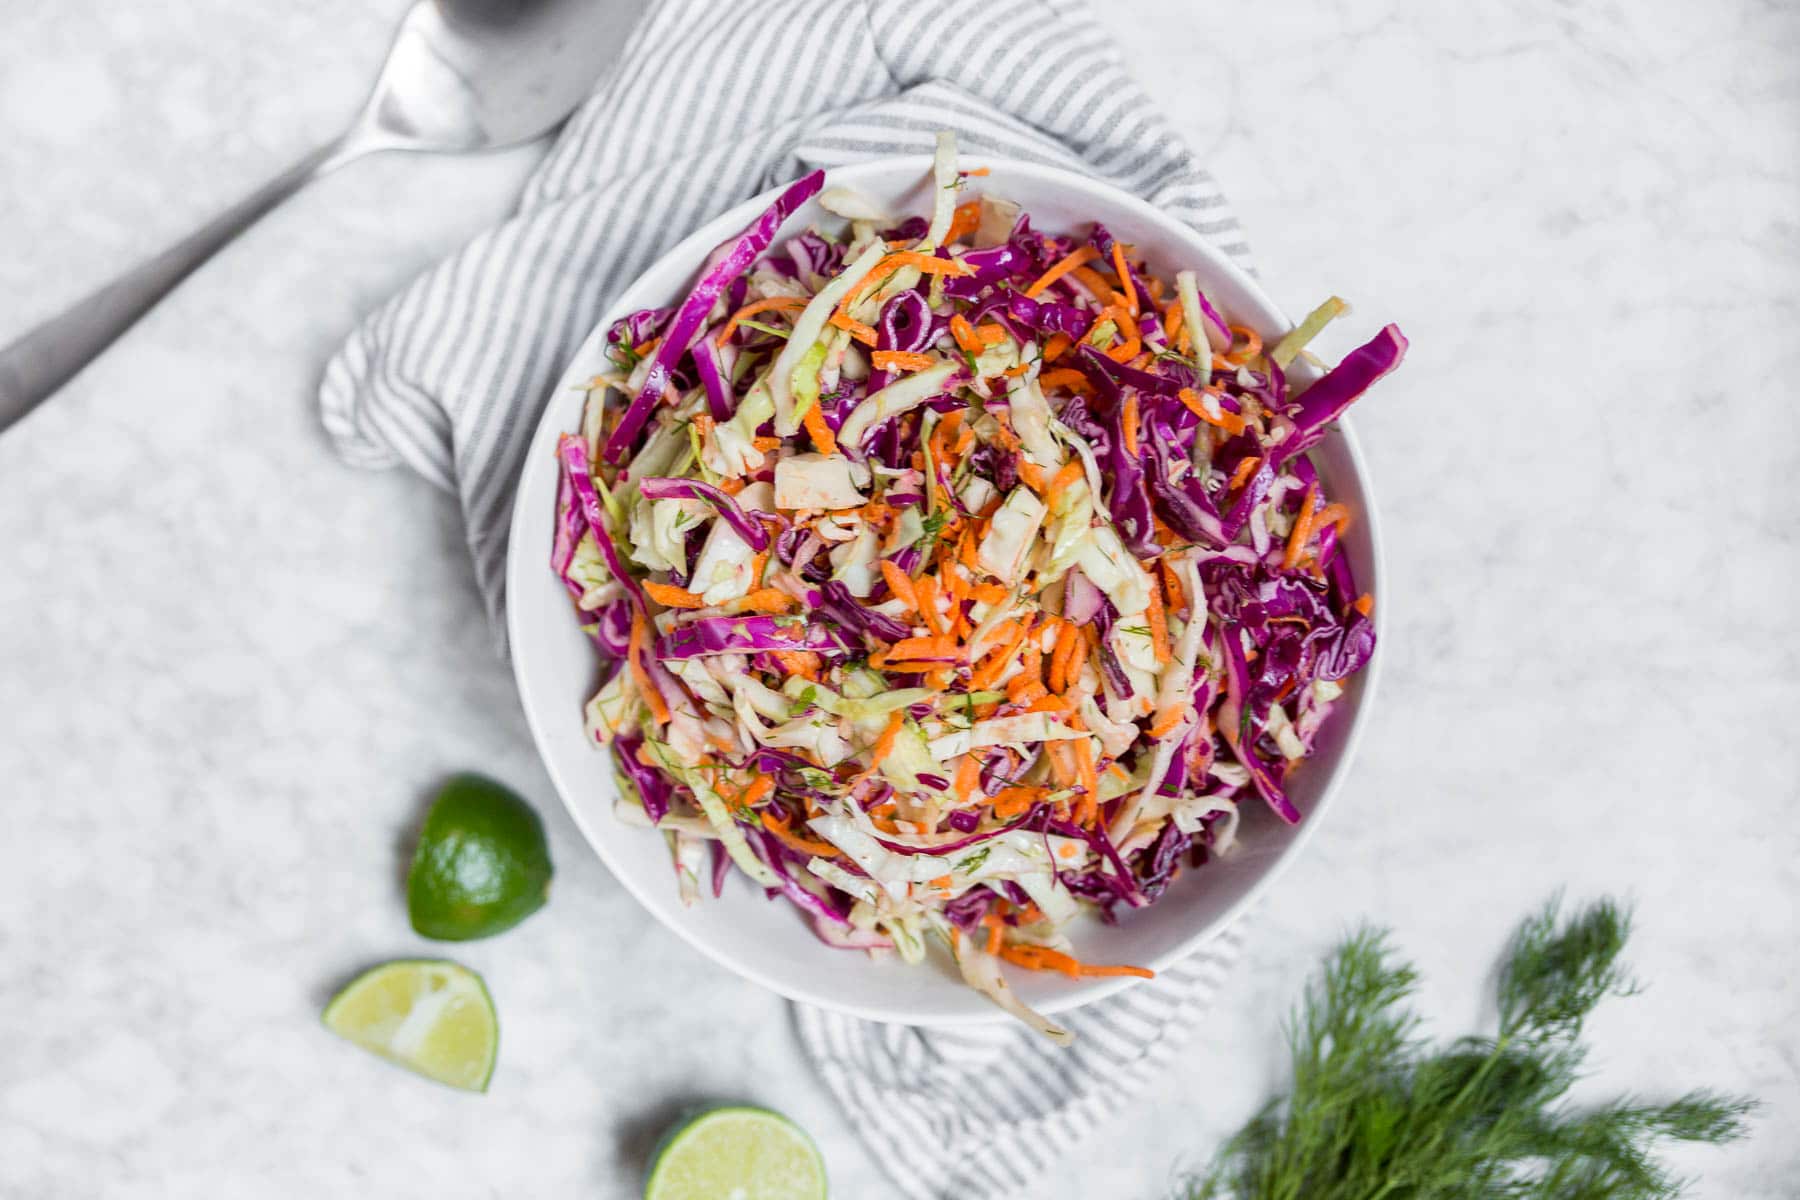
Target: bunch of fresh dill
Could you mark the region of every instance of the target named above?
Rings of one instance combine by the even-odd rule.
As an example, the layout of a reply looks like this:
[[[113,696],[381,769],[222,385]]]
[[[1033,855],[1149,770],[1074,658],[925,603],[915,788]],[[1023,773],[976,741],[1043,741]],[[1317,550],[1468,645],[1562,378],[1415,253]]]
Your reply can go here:
[[[1334,952],[1288,1029],[1294,1069],[1291,1094],[1268,1105],[1223,1148],[1207,1173],[1185,1186],[1182,1200],[1635,1200],[1678,1196],[1684,1188],[1652,1155],[1661,1139],[1721,1144],[1741,1136],[1753,1102],[1697,1090],[1660,1105],[1624,1099],[1578,1111],[1562,1103],[1585,1057],[1579,1038],[1584,1020],[1604,996],[1633,990],[1617,959],[1629,933],[1628,915],[1604,899],[1560,923],[1556,900],[1519,928],[1498,980],[1499,1035],[1463,1038],[1446,1048],[1430,1048],[1418,1035],[1418,1018],[1403,1005],[1418,980],[1412,967],[1395,961],[1382,932],[1359,932]]]

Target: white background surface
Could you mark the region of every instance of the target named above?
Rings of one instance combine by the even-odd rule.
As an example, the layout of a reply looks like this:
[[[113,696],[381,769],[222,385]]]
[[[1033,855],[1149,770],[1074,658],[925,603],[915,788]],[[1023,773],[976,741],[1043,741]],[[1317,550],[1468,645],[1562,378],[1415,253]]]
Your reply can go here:
[[[1136,70],[1234,196],[1275,298],[1296,313],[1334,289],[1358,305],[1332,351],[1394,318],[1414,340],[1409,364],[1357,415],[1387,521],[1394,625],[1382,707],[1333,823],[1255,920],[1253,945],[1204,1030],[1040,1195],[1154,1200],[1278,1081],[1277,1020],[1321,953],[1359,918],[1390,924],[1428,977],[1422,1004],[1446,1036],[1488,1018],[1485,974],[1514,920],[1557,888],[1634,897],[1641,925],[1630,953],[1649,989],[1601,1010],[1594,1091],[1711,1085],[1759,1094],[1769,1106],[1752,1142],[1679,1155],[1706,1197],[1790,1196],[1798,1181],[1800,740],[1795,738],[1800,429],[1792,388],[1800,347],[1800,9],[1778,2],[1600,4],[1561,0],[1200,6],[1162,0],[1130,6]],[[691,1101],[743,1097],[790,1111],[820,1138],[840,1198],[892,1198],[801,1063],[783,1003],[710,965],[640,913],[585,849],[537,767],[505,668],[491,657],[451,502],[414,479],[340,467],[319,432],[312,396],[324,359],[362,312],[507,208],[535,150],[476,160],[370,160],[305,194],[215,261],[42,413],[0,440],[0,1193],[7,1195],[635,1195],[642,1156],[674,1111]],[[0,343],[271,175],[346,120],[380,57],[399,2],[124,4],[9,2],[0,47]],[[491,982],[505,1023],[501,1065],[488,1097],[460,1097],[380,1066],[320,1031],[315,1014],[335,986],[372,961],[433,950],[408,930],[399,883],[423,800],[442,775],[466,767],[511,780],[545,812],[559,869],[554,904],[509,936],[456,949]]]

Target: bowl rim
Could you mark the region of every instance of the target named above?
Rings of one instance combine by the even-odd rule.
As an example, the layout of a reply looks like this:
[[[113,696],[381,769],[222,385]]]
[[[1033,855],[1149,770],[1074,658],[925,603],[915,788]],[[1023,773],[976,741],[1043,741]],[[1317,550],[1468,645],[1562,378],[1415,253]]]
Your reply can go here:
[[[673,303],[674,297],[638,297],[639,284],[672,261],[692,261],[682,277],[689,282],[711,248],[747,225],[792,183],[788,181],[762,191],[706,221],[651,262],[617,295],[576,348],[568,354],[540,414],[513,487],[506,570],[506,629],[514,681],[535,749],[566,810],[594,854],[640,907],[711,961],[791,1001],[883,1023],[937,1028],[1003,1024],[1015,1019],[991,1003],[959,1013],[914,1014],[842,999],[766,972],[753,954],[708,942],[664,912],[663,906],[613,861],[607,836],[584,816],[547,747],[552,737],[543,701],[534,700],[517,647],[521,644],[521,607],[512,602],[525,571],[544,568],[537,556],[520,552],[529,512],[519,500],[534,469],[541,473],[550,469],[546,445],[566,429],[555,428],[556,395],[605,329],[625,313],[647,304]],[[1376,649],[1358,677],[1361,692],[1324,786],[1292,837],[1256,879],[1214,919],[1198,927],[1143,964],[1159,974],[1231,928],[1280,881],[1312,841],[1351,770],[1379,694],[1391,604],[1378,506],[1365,457],[1350,421],[1341,417],[1334,426],[1363,499],[1362,523],[1370,543],[1366,587],[1381,597],[1374,611]],[[1290,327],[1293,323],[1253,277],[1192,226],[1107,181],[1049,164],[998,156],[966,155],[999,176],[1095,195],[1161,227]],[[826,186],[855,185],[868,176],[883,178],[910,170],[927,177],[934,161],[930,154],[879,157],[827,169]],[[1123,976],[1099,978],[1033,1006],[1046,1017],[1091,1005],[1144,981]]]

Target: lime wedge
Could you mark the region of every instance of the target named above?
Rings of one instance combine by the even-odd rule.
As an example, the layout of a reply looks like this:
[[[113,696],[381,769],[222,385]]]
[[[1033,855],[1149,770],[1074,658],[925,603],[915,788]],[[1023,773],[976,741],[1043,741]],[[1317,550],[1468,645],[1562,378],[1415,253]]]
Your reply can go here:
[[[645,1200],[825,1200],[827,1189],[824,1162],[812,1141],[800,1128],[777,1112],[753,1107],[722,1107],[711,1109],[689,1119],[666,1136],[655,1157],[645,1189]]]
[[[347,985],[329,1002],[321,1018],[328,1029],[345,1039],[428,1078],[464,1090],[485,1092],[493,1071],[498,1047],[498,1021],[489,993],[479,975],[455,963],[441,960],[399,960],[372,968]]]

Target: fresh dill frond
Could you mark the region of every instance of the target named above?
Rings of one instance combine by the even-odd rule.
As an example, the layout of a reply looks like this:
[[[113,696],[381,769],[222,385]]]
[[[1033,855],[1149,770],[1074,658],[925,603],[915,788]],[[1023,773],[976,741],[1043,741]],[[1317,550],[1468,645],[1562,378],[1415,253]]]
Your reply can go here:
[[[1185,1185],[1179,1200],[1664,1200],[1681,1195],[1684,1185],[1656,1160],[1655,1148],[1668,1140],[1721,1144],[1743,1136],[1755,1102],[1697,1089],[1663,1104],[1624,1099],[1586,1109],[1570,1108],[1563,1099],[1582,1072],[1582,1025],[1602,998],[1634,990],[1619,961],[1630,927],[1628,914],[1610,899],[1594,903],[1564,921],[1555,899],[1518,929],[1498,978],[1499,1029],[1495,1037],[1468,1037],[1437,1049],[1418,1037],[1419,1020],[1407,1006],[1418,979],[1412,966],[1397,961],[1382,931],[1354,934],[1330,957],[1288,1026],[1294,1078],[1288,1095],[1270,1103],[1222,1148],[1206,1172]]]

